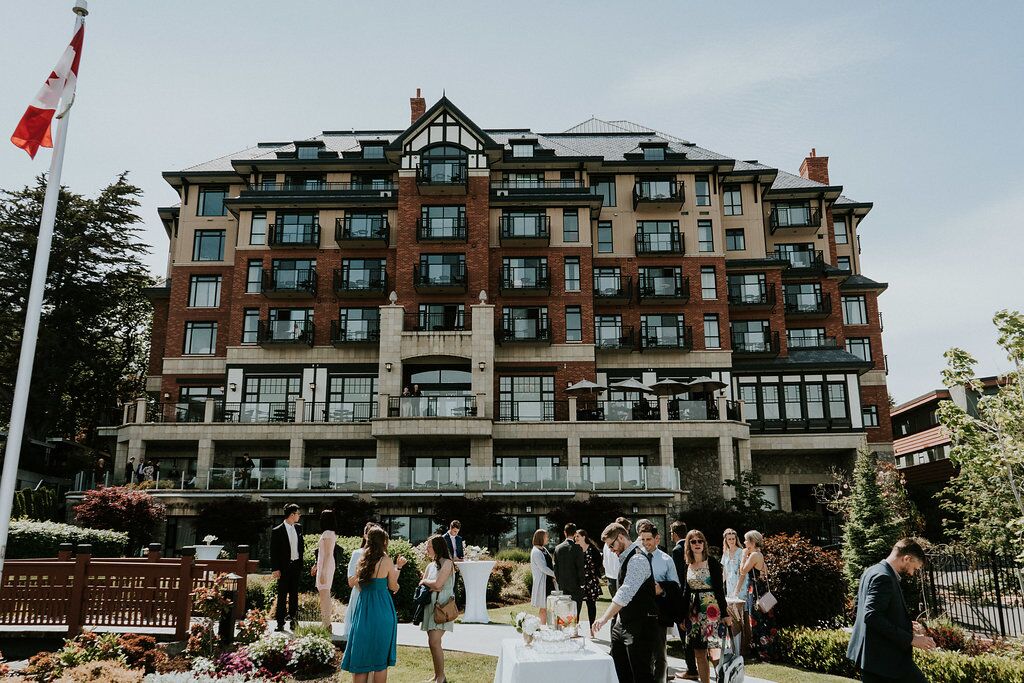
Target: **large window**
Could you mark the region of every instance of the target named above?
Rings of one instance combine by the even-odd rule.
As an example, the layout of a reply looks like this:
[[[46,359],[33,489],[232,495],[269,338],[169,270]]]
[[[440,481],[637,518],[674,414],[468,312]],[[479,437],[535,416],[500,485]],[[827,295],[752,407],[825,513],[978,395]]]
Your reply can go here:
[[[873,428],[879,427],[879,414],[877,405],[867,405],[862,407],[862,419],[864,427]]]
[[[598,232],[598,253],[611,253],[613,250],[613,238],[612,223],[609,221],[599,221],[597,230]]]
[[[550,339],[549,332],[548,312],[547,307],[533,307],[504,307],[502,314],[505,337],[512,340],[537,340]]]
[[[340,308],[339,313],[339,334],[343,335],[342,340],[347,341],[371,341],[379,338],[379,308]]]
[[[605,207],[612,207],[616,206],[616,202],[615,181],[614,176],[596,176],[591,178],[591,184],[592,192],[596,194],[602,198],[602,205]]]
[[[261,291],[262,279],[262,260],[248,260],[247,270],[246,293],[258,293]]]
[[[495,456],[496,478],[503,484],[510,485],[550,481],[555,478],[557,469],[560,463],[558,457],[550,456],[533,457],[527,456]],[[528,546],[532,539],[527,539]]]
[[[267,220],[266,213],[257,213],[253,212],[252,216],[250,232],[250,245],[266,245]]]
[[[755,377],[744,377],[739,379],[739,394],[744,403],[744,419],[751,423],[752,429],[759,431],[814,430],[852,427],[849,412],[846,384],[842,382],[824,381],[822,376],[806,376],[795,375],[782,378],[776,376],[759,378]]]
[[[224,257],[225,230],[196,230],[194,236],[193,257],[193,261],[222,261]]]
[[[457,284],[465,284],[466,271],[465,254],[421,254],[419,260],[419,284],[439,286]]]
[[[797,328],[795,329],[787,329],[787,345],[790,349],[809,348],[820,348],[824,346],[826,337],[824,328]]]
[[[420,331],[441,331],[464,330],[466,326],[464,304],[425,304],[421,303],[418,307],[418,326]]]
[[[644,160],[653,161],[663,161],[665,158],[665,147],[659,146],[653,147],[643,147],[643,156]]]
[[[621,346],[622,334],[622,330],[621,315],[616,314],[612,315],[594,315],[595,327],[595,346],[600,347],[615,348]]]
[[[726,249],[729,251],[740,251],[745,250],[745,233],[743,229],[725,229],[726,243]]]
[[[847,225],[845,217],[835,217],[833,222],[836,244],[849,244],[849,238],[847,230]]]
[[[515,289],[530,289],[549,286],[547,257],[517,257],[517,258],[503,258],[503,286]]]
[[[499,380],[499,419],[515,421],[538,421],[554,419],[554,376],[501,376]]]
[[[862,360],[871,362],[872,358],[871,347],[869,338],[846,338],[846,351],[856,356]]]
[[[852,266],[851,257],[847,256],[837,256],[837,269],[847,271],[852,271]]]
[[[733,348],[756,352],[768,350],[768,340],[769,322],[765,320],[737,320],[731,322],[732,340]]]
[[[679,231],[678,221],[670,220],[646,221],[637,221],[637,250],[642,252],[655,253],[682,253],[681,235]]]
[[[724,207],[723,211],[725,216],[730,216],[743,215],[741,185],[724,185]]]
[[[197,215],[202,216],[225,216],[227,213],[224,201],[227,195],[227,188],[219,187],[221,188],[200,188]]]
[[[256,344],[258,341],[258,330],[260,313],[259,309],[245,309],[243,316],[243,330],[241,343],[246,344]]]
[[[716,349],[721,348],[721,343],[719,322],[719,318],[717,314],[704,314],[704,344],[706,349]]]
[[[849,325],[864,325],[868,324],[866,305],[866,297],[862,295],[854,296],[842,296],[843,316],[844,324]]]
[[[183,354],[188,355],[210,355],[215,354],[217,330],[217,321],[190,321],[185,323],[185,333]]]
[[[354,291],[382,289],[385,275],[386,259],[342,259],[341,276],[341,285],[347,290]]]
[[[597,457],[582,457],[583,475],[584,479],[599,488],[603,488],[610,485],[614,488],[643,488],[646,469],[646,456],[631,456]]]
[[[430,183],[447,184],[458,184],[466,182],[467,174],[467,154],[465,150],[454,145],[447,145],[443,144],[424,149],[421,155],[421,176]]]
[[[578,342],[582,341],[582,321],[581,308],[578,306],[570,306],[566,308],[566,342]]]
[[[597,267],[593,269],[593,285],[595,296],[616,296],[623,290],[623,286],[621,275],[621,271],[619,267]]]
[[[384,159],[384,146],[379,144],[365,144],[362,149],[363,159]]]
[[[784,303],[786,311],[799,312],[818,312],[824,310],[824,302],[820,283],[801,283],[784,285]]]
[[[564,263],[564,283],[566,292],[579,292],[581,288],[580,261],[579,257],[572,257],[566,256]]]
[[[220,297],[222,276],[218,275],[192,275],[190,279],[189,298],[189,307],[206,307],[215,308],[220,305]]]
[[[643,348],[681,348],[686,344],[683,314],[649,314],[641,316],[641,331]]]
[[[708,220],[697,220],[698,240],[698,248],[700,252],[714,252],[714,243],[712,221]]]
[[[711,194],[709,178],[707,175],[697,175],[695,178],[695,198],[697,206],[710,206],[711,202]]]
[[[262,403],[287,404],[291,410],[294,402],[300,395],[301,378],[297,375],[291,376],[246,376],[243,394],[245,403]]]
[[[421,208],[421,217],[430,238],[442,238],[446,237],[459,238],[465,237],[465,228],[466,224],[465,205],[450,205],[446,206],[425,206]]]
[[[701,266],[701,279],[702,299],[707,300],[712,300],[717,299],[717,290],[715,266]]]
[[[515,158],[528,158],[534,156],[534,143],[530,142],[511,143],[512,156]]]
[[[311,331],[311,325],[313,318],[313,309],[298,309],[287,308],[283,309],[269,309],[269,330],[270,338],[275,341],[296,341],[306,339]]]
[[[761,304],[768,303],[766,277],[765,273],[750,273],[748,274],[732,274],[727,276],[729,302],[736,304]]]
[[[567,243],[572,243],[579,242],[579,219],[578,210],[575,208],[567,209],[563,209],[563,241]]]
[[[326,417],[328,421],[337,422],[366,421],[375,416],[377,378],[373,376],[330,376],[328,383],[328,396]]]

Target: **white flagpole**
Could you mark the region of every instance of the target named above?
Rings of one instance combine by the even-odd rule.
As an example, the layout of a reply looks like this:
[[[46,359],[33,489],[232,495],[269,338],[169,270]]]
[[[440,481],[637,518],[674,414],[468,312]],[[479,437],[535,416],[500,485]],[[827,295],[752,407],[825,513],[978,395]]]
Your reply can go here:
[[[74,97],[72,93],[72,102],[60,102],[64,109],[59,115],[42,213],[29,294],[26,306],[26,315],[2,473],[0,481],[0,577],[6,555],[10,517],[12,510],[22,445],[25,418],[44,293],[61,181],[61,174],[71,106]],[[77,0],[73,9],[76,16],[74,36],[81,27],[88,12],[86,0]]]

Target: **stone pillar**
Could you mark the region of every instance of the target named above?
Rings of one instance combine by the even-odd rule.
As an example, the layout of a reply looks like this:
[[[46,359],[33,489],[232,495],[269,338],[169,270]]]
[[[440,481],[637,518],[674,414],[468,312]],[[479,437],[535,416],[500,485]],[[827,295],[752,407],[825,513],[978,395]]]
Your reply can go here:
[[[718,451],[720,471],[720,478],[722,482],[722,489],[723,497],[727,500],[735,497],[734,487],[725,485],[724,481],[728,479],[733,479],[736,477],[735,464],[735,456],[732,437],[719,437],[718,444]]]
[[[472,333],[471,354],[472,392],[476,396],[478,416],[488,416],[493,413],[494,395],[494,368],[495,346],[494,323],[494,306],[482,302],[470,307],[472,319]]]
[[[405,309],[401,306],[394,304],[380,306],[380,314],[379,327],[380,333],[378,371],[378,394],[394,396],[400,396],[402,391],[402,376],[401,341]],[[392,366],[390,372],[387,369],[388,365]],[[382,416],[387,414],[385,409]]]
[[[723,421],[728,420],[728,402],[724,394],[716,397],[717,405],[719,413],[719,419]]]
[[[580,438],[577,434],[573,434],[567,437],[567,445],[566,449],[567,455],[567,466],[571,468],[578,468],[582,467]]]
[[[143,440],[136,438],[131,438],[128,443],[127,457],[130,458],[134,457],[136,466],[140,463],[145,456],[146,450],[145,443]]]
[[[737,443],[739,458],[739,466],[740,472],[748,472],[752,470],[752,462],[751,443],[750,439],[740,439]]]
[[[674,437],[670,434],[661,434],[659,442],[659,465],[666,467],[674,467]]]
[[[140,398],[136,400],[136,409],[134,423],[145,423],[147,420],[147,398]]]
[[[211,398],[207,398],[205,401],[204,410],[204,422],[209,423],[214,422],[215,416],[215,400]]]
[[[294,422],[299,423],[303,423],[305,416],[305,400],[302,398],[296,398],[294,402]]]
[[[304,440],[301,438],[291,438],[289,444],[289,468],[300,468],[304,467],[304,455],[305,457]]]
[[[489,438],[472,438],[470,441],[470,465],[474,467],[482,467],[489,468],[493,466],[493,441]]]
[[[112,480],[116,481],[122,481],[123,473],[128,460],[129,443],[126,441],[119,441],[116,444],[114,468]]]
[[[572,422],[576,422],[577,420],[578,400],[576,396],[570,396],[568,399],[568,421]]]
[[[374,483],[379,484],[398,484],[400,474],[400,443],[398,439],[390,438],[382,438],[377,440],[376,456],[377,466],[377,472]]]
[[[197,461],[196,488],[208,488],[208,483],[211,470],[213,466],[215,451],[213,440],[208,438],[202,438],[198,440]]]
[[[659,419],[662,421],[667,421],[669,418],[669,398],[666,394],[666,396],[659,396],[658,400],[659,406]]]

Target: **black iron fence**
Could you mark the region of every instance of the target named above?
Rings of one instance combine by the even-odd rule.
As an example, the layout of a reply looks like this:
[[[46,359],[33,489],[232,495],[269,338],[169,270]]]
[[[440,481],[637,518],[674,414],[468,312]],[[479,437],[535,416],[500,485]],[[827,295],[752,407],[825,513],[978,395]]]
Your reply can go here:
[[[974,633],[995,637],[1024,637],[1024,594],[1020,580],[1024,569],[1008,555],[989,553],[968,554],[945,549],[938,552],[929,553],[926,567],[923,574],[923,598],[926,610],[933,616],[943,616],[955,624]]]

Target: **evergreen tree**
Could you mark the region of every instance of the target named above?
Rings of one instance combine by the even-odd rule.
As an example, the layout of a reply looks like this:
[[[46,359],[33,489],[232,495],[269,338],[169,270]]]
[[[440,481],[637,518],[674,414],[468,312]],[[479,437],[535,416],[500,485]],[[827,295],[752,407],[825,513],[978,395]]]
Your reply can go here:
[[[895,515],[884,497],[878,474],[879,470],[877,454],[865,450],[859,453],[854,467],[852,491],[848,500],[848,514],[844,530],[843,562],[845,574],[852,594],[856,594],[861,575],[865,568],[884,559],[889,553],[892,547],[904,534],[901,516]]]

